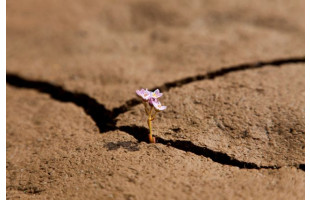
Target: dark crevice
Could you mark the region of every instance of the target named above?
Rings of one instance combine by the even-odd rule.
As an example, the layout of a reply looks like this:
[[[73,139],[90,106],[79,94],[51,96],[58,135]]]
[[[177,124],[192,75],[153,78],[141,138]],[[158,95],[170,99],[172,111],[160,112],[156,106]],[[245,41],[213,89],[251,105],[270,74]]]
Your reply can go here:
[[[112,110],[108,110],[103,104],[101,104],[95,99],[83,93],[66,91],[63,87],[46,82],[30,80],[11,73],[7,73],[6,78],[7,85],[8,84],[15,87],[33,89],[46,94],[49,94],[52,98],[61,102],[70,102],[84,109],[85,113],[91,117],[99,129],[100,133],[104,133],[109,131],[118,130],[124,131],[133,136],[140,142],[143,141],[147,142],[148,140],[147,129],[143,127],[138,127],[136,126],[132,127],[128,126],[116,127],[116,117],[120,114],[126,112],[133,107],[141,103],[138,99],[132,99],[125,102],[125,104]],[[280,167],[274,166],[259,166],[254,163],[250,163],[237,160],[224,153],[214,151],[205,147],[201,147],[194,145],[191,141],[167,140],[161,138],[157,138],[157,142],[162,144],[171,146],[178,149],[191,152],[197,155],[201,155],[209,158],[216,162],[226,165],[235,166],[240,168],[253,169],[259,169],[266,168],[271,169]],[[162,91],[169,91],[171,88],[178,87],[197,81],[207,79],[213,79],[222,76],[231,72],[235,72],[250,69],[260,68],[268,65],[275,66],[279,66],[284,64],[297,63],[305,63],[305,57],[301,57],[299,58],[280,59],[267,62],[260,62],[233,66],[205,74],[186,78],[172,82],[166,83],[158,87]],[[115,143],[117,144],[109,144],[111,149],[121,147],[132,149],[136,147],[129,144]],[[297,168],[305,171],[305,164],[300,164]]]
[[[90,116],[96,124],[99,129],[101,133],[106,132],[111,130],[115,130],[116,122],[111,111],[106,109],[105,106],[97,102],[94,98],[90,97],[86,94],[82,93],[76,93],[65,90],[64,88],[60,86],[54,85],[50,83],[42,81],[38,81],[28,80],[17,75],[12,74],[8,73],[6,76],[6,82],[11,85],[16,87],[23,88],[34,89],[42,93],[48,94],[54,99],[63,102],[69,102],[73,103],[78,106],[83,108],[86,114]]]
[[[235,166],[241,169],[278,169],[283,166],[275,166],[277,165],[269,166],[260,166],[254,163],[242,161],[236,159],[231,157],[225,153],[212,150],[206,147],[197,146],[190,141],[178,140],[167,140],[156,136],[156,143],[164,144],[164,145],[172,147],[186,152],[190,152],[196,155],[200,155],[209,158],[213,161],[223,165]],[[148,129],[144,127],[132,126],[123,126],[118,129],[125,132],[131,135],[140,142],[148,142]],[[305,164],[299,164],[301,165],[291,166],[305,171]]]
[[[305,164],[299,164],[298,169],[305,171]]]
[[[160,86],[155,87],[150,90],[160,89],[162,92],[168,91],[172,88],[181,87],[187,84],[197,81],[199,81],[207,79],[214,79],[218,77],[220,77],[232,72],[244,71],[245,70],[261,68],[266,66],[270,66],[277,67],[286,64],[301,63],[305,63],[305,57],[293,57],[295,58],[279,59],[269,61],[250,63],[243,64],[231,66],[229,67],[220,69],[212,72],[208,72],[205,74],[188,77],[178,80],[171,82],[166,83]],[[125,104],[117,108],[113,109],[114,116],[118,116],[118,115],[128,111],[128,110],[142,102],[137,99],[131,99],[127,101],[126,100]]]

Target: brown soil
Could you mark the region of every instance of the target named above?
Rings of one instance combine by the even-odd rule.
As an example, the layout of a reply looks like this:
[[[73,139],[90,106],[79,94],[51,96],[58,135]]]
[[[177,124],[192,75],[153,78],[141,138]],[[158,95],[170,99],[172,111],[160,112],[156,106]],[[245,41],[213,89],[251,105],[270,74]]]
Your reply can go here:
[[[7,1],[7,168],[7,199],[40,199],[303,199],[305,186],[305,150],[304,38],[304,1],[248,1],[244,0],[228,1],[211,0],[207,1],[98,1],[61,1]],[[169,107],[154,120],[154,132],[158,144],[149,144],[147,138],[148,131],[143,106],[135,95],[135,89],[143,88],[159,88],[165,92],[161,102]]]

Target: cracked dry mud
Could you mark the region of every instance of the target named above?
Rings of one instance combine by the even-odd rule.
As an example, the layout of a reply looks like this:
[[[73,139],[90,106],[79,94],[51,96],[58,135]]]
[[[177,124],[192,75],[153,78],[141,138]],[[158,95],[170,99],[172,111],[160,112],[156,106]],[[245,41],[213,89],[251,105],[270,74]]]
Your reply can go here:
[[[304,69],[304,1],[271,2],[266,0],[249,4],[246,0],[228,1],[125,1],[43,1],[33,0],[25,2],[20,0],[7,2],[7,168],[7,199],[238,199],[303,199],[305,182],[304,143],[305,134]],[[142,87],[159,88],[165,91],[161,102],[169,107],[154,120],[154,131],[158,144],[148,144],[146,119],[142,106],[135,96],[135,90]]]

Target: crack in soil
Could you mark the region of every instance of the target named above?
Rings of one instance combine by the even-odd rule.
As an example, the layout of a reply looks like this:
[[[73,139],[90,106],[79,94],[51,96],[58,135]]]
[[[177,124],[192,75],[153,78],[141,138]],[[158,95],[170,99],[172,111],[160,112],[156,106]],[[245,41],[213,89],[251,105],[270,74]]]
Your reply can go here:
[[[121,106],[112,110],[108,110],[103,104],[101,104],[95,99],[83,93],[66,91],[63,87],[42,81],[29,80],[21,77],[18,74],[6,73],[6,82],[12,86],[20,88],[34,89],[42,93],[49,94],[52,98],[61,102],[71,102],[82,108],[87,115],[89,115],[96,124],[100,131],[100,133],[116,130],[121,130],[135,137],[139,142],[148,141],[147,128],[134,126],[132,127],[128,126],[116,127],[116,117],[121,114],[126,112],[133,107],[141,103],[142,102],[135,98],[127,101]],[[162,91],[168,91],[172,88],[179,87],[197,81],[208,79],[213,79],[217,77],[223,76],[229,73],[251,69],[261,68],[268,65],[276,67],[286,64],[297,63],[305,63],[305,57],[294,57],[296,58],[279,59],[268,61],[244,64],[232,66],[228,68],[224,68],[213,72],[209,72],[203,75],[197,75],[166,83],[151,90],[158,88]],[[277,169],[282,168],[279,166],[259,166],[256,164],[237,160],[224,153],[215,151],[205,147],[201,147],[194,144],[190,141],[175,140],[166,140],[157,136],[157,142],[167,146],[171,146],[180,150],[192,152],[197,155],[201,155],[221,164],[226,165],[235,166],[244,169]],[[297,168],[305,171],[305,164],[298,164]]]
[[[205,74],[188,77],[178,80],[172,82],[164,83],[163,85],[149,89],[152,90],[159,89],[163,92],[168,91],[172,88],[179,87],[181,87],[190,83],[207,79],[214,79],[218,77],[223,76],[229,73],[234,72],[243,71],[245,70],[261,68],[269,65],[274,67],[278,67],[285,64],[301,63],[305,63],[305,57],[294,57],[290,58],[282,59],[277,59],[269,61],[264,61],[252,63],[248,63],[237,65],[232,66],[225,68],[220,69],[212,72],[208,72]],[[117,108],[115,108],[111,111],[113,112],[115,117],[121,114],[126,112],[133,107],[141,103],[141,101],[135,98],[127,101],[121,106]]]
[[[106,109],[104,105],[99,103],[97,100],[83,93],[78,93],[67,91],[63,87],[51,84],[47,82],[41,81],[28,80],[17,75],[7,73],[6,78],[6,82],[11,85],[17,87],[21,88],[34,89],[42,93],[48,94],[54,99],[61,102],[71,102],[80,107],[84,109],[85,113],[91,117],[96,124],[100,131],[102,133],[116,129],[116,122],[115,118],[110,110]]]
[[[231,157],[227,154],[222,152],[215,151],[206,147],[202,147],[196,145],[190,141],[182,140],[167,140],[157,136],[156,136],[156,143],[160,143],[186,152],[190,152],[196,155],[200,155],[210,159],[215,162],[225,165],[233,166],[237,167],[241,169],[279,169],[282,167],[295,167],[304,171],[305,171],[305,164],[289,165],[283,166],[279,166],[275,165],[269,166],[258,165],[254,163],[242,161],[236,159]],[[148,142],[149,138],[148,137],[148,129],[144,127],[134,126],[122,126],[118,129],[131,135],[140,142]]]

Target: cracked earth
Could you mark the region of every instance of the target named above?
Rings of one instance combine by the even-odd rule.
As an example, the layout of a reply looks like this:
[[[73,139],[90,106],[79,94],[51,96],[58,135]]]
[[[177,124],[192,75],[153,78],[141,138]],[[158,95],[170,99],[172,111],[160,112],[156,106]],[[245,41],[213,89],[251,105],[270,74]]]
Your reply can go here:
[[[303,199],[305,182],[305,114],[304,1],[287,1],[282,3],[263,1],[249,3],[244,0],[228,1],[136,1],[39,1],[7,1],[7,125],[6,129],[7,163],[7,199],[245,199]],[[135,94],[135,90],[143,87],[151,89],[158,88],[165,92],[161,102],[169,107],[154,120],[154,134],[158,140],[156,144],[148,144],[148,131],[143,106]]]

